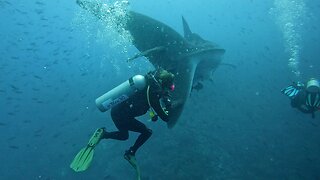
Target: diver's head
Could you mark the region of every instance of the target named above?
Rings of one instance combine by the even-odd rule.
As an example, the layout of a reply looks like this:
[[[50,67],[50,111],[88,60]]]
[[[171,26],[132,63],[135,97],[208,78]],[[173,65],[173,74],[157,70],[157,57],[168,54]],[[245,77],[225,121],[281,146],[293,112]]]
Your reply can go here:
[[[312,93],[316,93],[320,92],[320,85],[318,80],[314,78],[311,78],[307,83],[306,90],[307,92]]]
[[[168,89],[172,91],[173,91],[175,87],[174,83],[174,79],[175,75],[170,72],[169,72],[166,70],[160,69],[162,70],[159,70],[157,77],[157,79],[161,85],[162,88],[164,89]]]

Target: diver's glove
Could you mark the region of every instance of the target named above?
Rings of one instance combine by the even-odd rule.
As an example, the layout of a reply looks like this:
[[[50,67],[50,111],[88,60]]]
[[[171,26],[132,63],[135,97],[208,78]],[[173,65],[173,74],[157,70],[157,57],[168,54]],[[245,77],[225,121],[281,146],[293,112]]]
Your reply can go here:
[[[158,115],[152,110],[151,112],[150,110],[149,116],[151,121],[156,122],[158,119]]]

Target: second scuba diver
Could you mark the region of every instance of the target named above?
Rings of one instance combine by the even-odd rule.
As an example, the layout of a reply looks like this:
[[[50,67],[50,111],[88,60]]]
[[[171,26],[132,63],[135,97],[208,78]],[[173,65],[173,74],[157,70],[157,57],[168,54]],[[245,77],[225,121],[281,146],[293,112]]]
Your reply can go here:
[[[296,108],[302,112],[307,114],[311,114],[313,119],[314,117],[315,119],[315,113],[318,109],[319,111],[320,103],[320,84],[318,80],[314,78],[312,78],[304,85],[305,84],[299,82],[282,89],[282,92],[286,95],[291,99],[291,107]]]

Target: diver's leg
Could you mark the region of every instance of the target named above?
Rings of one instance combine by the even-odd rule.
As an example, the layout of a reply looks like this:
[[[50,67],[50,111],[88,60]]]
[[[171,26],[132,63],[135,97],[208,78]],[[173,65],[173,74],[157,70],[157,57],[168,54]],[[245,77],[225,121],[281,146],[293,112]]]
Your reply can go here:
[[[132,131],[141,133],[137,139],[134,144],[129,150],[132,155],[135,155],[136,151],[147,141],[152,134],[152,130],[147,128],[145,124],[142,123],[134,118],[130,120],[130,126],[128,128],[129,131]]]
[[[104,131],[103,139],[111,139],[120,140],[124,141],[128,139],[129,135],[128,130],[129,125],[128,122],[130,122],[132,118],[126,117],[125,117],[120,113],[116,110],[111,109],[111,116],[113,121],[115,125],[118,129],[118,131],[110,132],[108,132]]]
[[[118,130],[120,131],[109,132],[105,132],[103,136],[104,139],[111,139],[120,140],[124,141],[128,139],[129,135],[128,131],[122,130]]]

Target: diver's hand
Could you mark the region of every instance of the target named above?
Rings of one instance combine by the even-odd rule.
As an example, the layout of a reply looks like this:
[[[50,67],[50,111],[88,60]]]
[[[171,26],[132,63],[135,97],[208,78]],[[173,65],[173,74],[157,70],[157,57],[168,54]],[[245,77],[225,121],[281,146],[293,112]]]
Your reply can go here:
[[[154,123],[155,122],[158,120],[158,115],[153,116],[151,119]]]
[[[167,108],[165,107],[162,108],[162,109],[165,114],[168,115],[169,115],[169,112]]]

